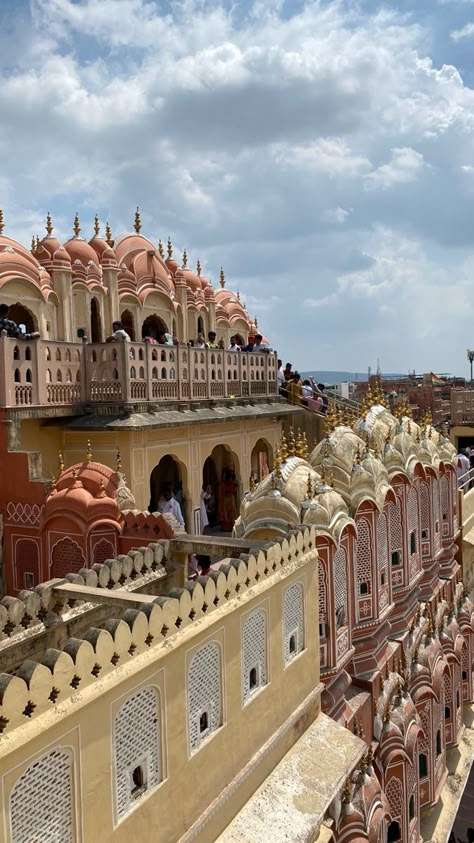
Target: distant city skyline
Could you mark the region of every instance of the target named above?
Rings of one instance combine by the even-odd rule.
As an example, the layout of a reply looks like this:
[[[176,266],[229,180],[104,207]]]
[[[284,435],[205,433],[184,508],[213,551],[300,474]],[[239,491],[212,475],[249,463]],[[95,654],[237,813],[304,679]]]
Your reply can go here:
[[[3,0],[0,7],[0,148],[3,164],[0,180],[0,204],[5,214],[5,233],[29,246],[32,235],[43,234],[46,211],[51,210],[56,236],[64,241],[71,235],[74,215],[78,210],[83,236],[91,237],[94,214],[111,223],[113,235],[131,229],[136,206],[140,205],[144,234],[156,242],[171,235],[177,255],[186,247],[191,266],[200,258],[204,275],[218,285],[220,266],[280,355],[300,369],[344,369],[348,361],[361,373],[379,354],[383,370],[447,371],[468,377],[465,348],[473,344],[474,208],[474,3],[469,0],[323,0],[306,4],[246,0],[238,4],[200,0],[177,3],[146,0]]]

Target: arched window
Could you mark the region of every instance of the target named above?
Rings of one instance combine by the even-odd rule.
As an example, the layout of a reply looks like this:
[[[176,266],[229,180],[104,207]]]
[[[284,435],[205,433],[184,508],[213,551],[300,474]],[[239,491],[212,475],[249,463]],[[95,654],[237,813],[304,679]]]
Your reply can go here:
[[[197,319],[197,333],[203,335],[204,333],[204,329],[203,320],[201,316],[200,315]]]
[[[358,590],[360,595],[369,595],[371,590],[370,586],[372,578],[372,549],[371,532],[369,522],[364,518],[359,518],[357,525],[357,538],[356,567]]]
[[[420,753],[418,757],[419,775],[420,779],[424,778],[428,776],[428,761],[426,753]]]
[[[414,797],[413,795],[410,797],[409,804],[408,818],[410,822],[414,819],[415,815],[415,804]]]
[[[387,843],[395,843],[401,839],[401,835],[400,826],[397,821],[392,821],[388,827],[387,832]]]
[[[284,661],[286,665],[301,652],[303,651],[305,646],[304,633],[304,598],[303,585],[300,583],[294,583],[285,591],[283,610],[284,642]]]
[[[410,555],[411,555],[415,554],[417,549],[416,544],[416,535],[414,531],[410,533]]]
[[[336,630],[346,625],[348,621],[347,614],[347,564],[346,553],[343,547],[339,547],[335,554],[333,561],[334,583],[334,598],[336,621]]]
[[[248,702],[253,693],[267,684],[267,650],[266,617],[265,612],[261,609],[257,609],[248,617],[243,626],[242,635],[242,696],[244,705]]]
[[[436,736],[436,754],[437,756],[441,755],[442,751],[441,732],[442,731],[438,730]]]
[[[152,788],[162,781],[161,743],[161,717],[158,692],[155,687],[146,687],[131,695],[117,712],[114,718],[113,733],[113,743],[115,763],[115,791],[117,818],[122,819],[139,799]]]
[[[187,681],[188,727],[190,753],[197,751],[200,747],[201,743],[222,725],[221,657],[221,651],[218,643],[211,641],[200,647],[194,655],[189,665]]]
[[[10,795],[10,808],[11,840],[17,843],[29,843],[34,840],[44,843],[72,843],[76,838],[74,826],[73,799],[73,761],[69,752],[58,747],[43,755],[32,763],[15,783]]]

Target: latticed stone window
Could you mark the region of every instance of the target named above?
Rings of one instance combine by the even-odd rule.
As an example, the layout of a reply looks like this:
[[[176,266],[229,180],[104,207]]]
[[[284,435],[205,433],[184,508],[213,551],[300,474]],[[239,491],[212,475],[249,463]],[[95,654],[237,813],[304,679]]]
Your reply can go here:
[[[162,781],[162,770],[161,725],[158,690],[153,687],[145,687],[130,696],[117,712],[114,719],[113,733],[115,768],[116,812],[119,820],[125,816],[139,799],[152,788]]]
[[[31,843],[36,840],[45,843],[73,843],[75,838],[72,791],[73,784],[72,769],[72,755],[66,750],[55,748],[42,756],[32,763],[15,783],[10,796],[11,843]]]
[[[304,633],[304,596],[303,585],[300,583],[295,583],[289,587],[285,593],[283,610],[284,632],[284,660],[286,665],[305,648]]]
[[[257,609],[245,621],[242,632],[242,693],[244,706],[254,693],[267,684],[267,647],[266,614],[262,609]]]
[[[339,547],[334,556],[333,562],[334,580],[335,611],[336,619],[336,629],[340,628],[348,623],[347,610],[347,568],[346,553],[344,547]]]
[[[211,641],[201,647],[194,655],[189,665],[187,685],[189,745],[191,753],[197,750],[205,739],[222,725],[222,694],[221,671],[221,649],[217,642]]]
[[[372,545],[370,525],[365,518],[360,518],[357,523],[356,571],[358,590],[359,595],[366,595],[371,593],[372,571]]]

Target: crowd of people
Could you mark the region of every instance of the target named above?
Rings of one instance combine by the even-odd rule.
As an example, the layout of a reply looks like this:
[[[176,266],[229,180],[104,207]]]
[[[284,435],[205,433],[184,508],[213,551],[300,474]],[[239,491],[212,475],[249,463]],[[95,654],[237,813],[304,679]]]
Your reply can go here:
[[[273,350],[264,342],[261,334],[249,335],[248,342],[244,343],[238,335],[231,336],[227,350],[235,352],[269,352]],[[207,340],[201,332],[196,338],[182,344],[198,349],[216,349],[225,350],[225,343],[223,338],[217,339],[216,331],[208,331]],[[143,332],[144,343],[174,346],[182,345],[177,337],[165,332],[159,332],[155,334],[151,326],[145,325]],[[111,336],[106,337],[106,342],[130,342],[131,338],[120,321],[113,321]]]
[[[0,335],[4,330],[8,337],[23,340],[29,340],[37,338],[40,336],[39,332],[34,332],[28,333],[22,330],[20,326],[15,322],[8,318],[9,314],[9,306],[6,304],[0,304]]]
[[[316,383],[313,378],[307,378],[303,379],[299,372],[292,369],[292,363],[288,362],[284,368],[281,359],[278,360],[277,378],[280,393],[292,403],[305,405],[318,412],[326,415],[330,401],[325,393],[325,385],[322,383]]]

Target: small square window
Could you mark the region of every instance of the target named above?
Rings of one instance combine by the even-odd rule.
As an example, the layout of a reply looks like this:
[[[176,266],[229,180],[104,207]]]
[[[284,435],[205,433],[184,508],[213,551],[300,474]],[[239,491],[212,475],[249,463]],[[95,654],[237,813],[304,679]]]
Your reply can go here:
[[[131,771],[130,778],[130,796],[134,799],[138,798],[147,788],[146,771],[146,765],[143,763],[138,765]]]
[[[400,565],[401,560],[400,553],[399,551],[393,551],[391,554],[391,562],[392,566],[396,566]]]
[[[25,572],[24,575],[24,584],[25,588],[29,590],[33,589],[35,584],[34,581],[34,577],[33,573],[29,572]]]
[[[207,731],[209,727],[209,720],[208,713],[209,712],[205,711],[201,713],[199,720],[199,730],[201,735]]]
[[[359,588],[360,595],[365,595],[369,594],[369,586],[367,582],[361,582]]]
[[[428,540],[428,531],[427,529],[423,529],[421,532],[421,536],[422,540]]]
[[[297,647],[296,634],[291,634],[289,640],[289,653],[291,654],[295,654],[296,652]]]
[[[251,691],[255,690],[258,686],[258,672],[256,667],[254,667],[250,670],[249,675],[249,687],[250,691]]]
[[[386,581],[386,576],[385,571],[382,571],[381,574],[381,586],[384,586]]]

